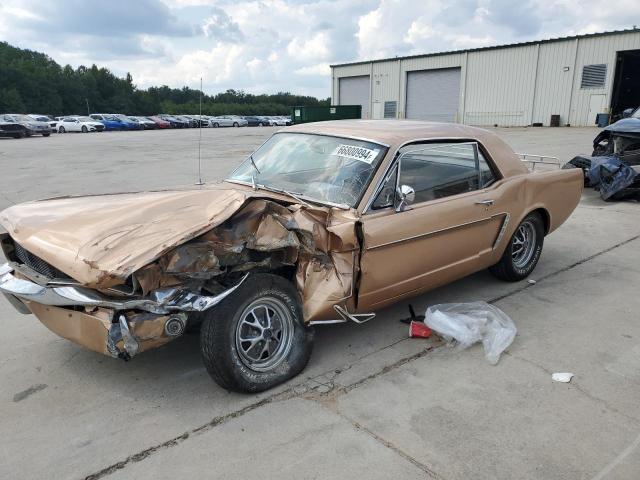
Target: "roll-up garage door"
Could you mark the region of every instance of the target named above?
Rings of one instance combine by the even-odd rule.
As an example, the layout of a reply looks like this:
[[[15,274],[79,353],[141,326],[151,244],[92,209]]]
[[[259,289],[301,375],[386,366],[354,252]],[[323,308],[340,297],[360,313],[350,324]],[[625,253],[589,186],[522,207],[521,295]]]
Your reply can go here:
[[[339,79],[339,105],[362,105],[362,118],[369,118],[370,92],[370,80],[368,75],[363,76],[345,77]]]
[[[406,118],[444,122],[452,122],[457,121],[456,116],[458,112],[461,68],[440,69],[416,71],[407,73]]]

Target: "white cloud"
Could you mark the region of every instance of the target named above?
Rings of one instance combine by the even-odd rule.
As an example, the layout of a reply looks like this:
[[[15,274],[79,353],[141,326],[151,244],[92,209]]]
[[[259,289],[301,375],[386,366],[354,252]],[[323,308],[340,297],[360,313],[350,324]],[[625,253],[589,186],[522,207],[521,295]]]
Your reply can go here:
[[[331,73],[330,65],[326,63],[323,63],[310,66],[302,67],[293,72],[298,75],[309,76],[323,76],[328,77]]]
[[[296,37],[291,40],[287,46],[287,52],[292,58],[299,59],[304,61],[323,60],[330,56],[330,52],[328,48],[328,35],[324,32],[320,32],[308,39],[299,37]]]

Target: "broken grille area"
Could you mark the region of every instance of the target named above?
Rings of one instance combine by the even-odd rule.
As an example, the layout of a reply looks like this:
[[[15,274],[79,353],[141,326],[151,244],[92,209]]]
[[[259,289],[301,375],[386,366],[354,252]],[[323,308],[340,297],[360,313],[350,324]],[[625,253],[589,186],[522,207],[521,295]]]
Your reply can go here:
[[[17,261],[24,264],[40,274],[50,278],[71,278],[45,261],[25,249],[15,241],[14,246],[14,253]]]

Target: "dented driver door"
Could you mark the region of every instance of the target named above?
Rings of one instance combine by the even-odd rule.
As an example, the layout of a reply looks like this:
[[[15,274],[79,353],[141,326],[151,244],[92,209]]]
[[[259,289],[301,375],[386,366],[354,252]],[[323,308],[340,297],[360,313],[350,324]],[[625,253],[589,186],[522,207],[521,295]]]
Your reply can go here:
[[[483,267],[482,257],[492,251],[505,217],[498,212],[500,199],[494,197],[501,189],[487,188],[497,179],[494,171],[487,163],[475,143],[452,143],[446,144],[412,145],[412,149],[401,153],[399,163],[392,170],[383,188],[362,217],[364,245],[361,261],[361,277],[358,296],[358,311],[371,311],[409,295],[444,284],[473,272]],[[397,189],[404,184],[415,190],[415,198],[404,211],[397,211]]]

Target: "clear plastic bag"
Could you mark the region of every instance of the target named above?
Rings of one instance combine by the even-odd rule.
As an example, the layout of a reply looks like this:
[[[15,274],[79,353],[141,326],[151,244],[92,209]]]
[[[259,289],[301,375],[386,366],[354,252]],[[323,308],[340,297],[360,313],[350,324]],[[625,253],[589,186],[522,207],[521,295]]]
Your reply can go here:
[[[428,307],[425,317],[425,324],[440,335],[448,342],[456,341],[460,349],[465,349],[477,342],[482,342],[487,360],[494,365],[498,363],[501,354],[513,341],[517,332],[514,322],[503,312],[499,308],[482,301],[477,302],[441,304]]]

